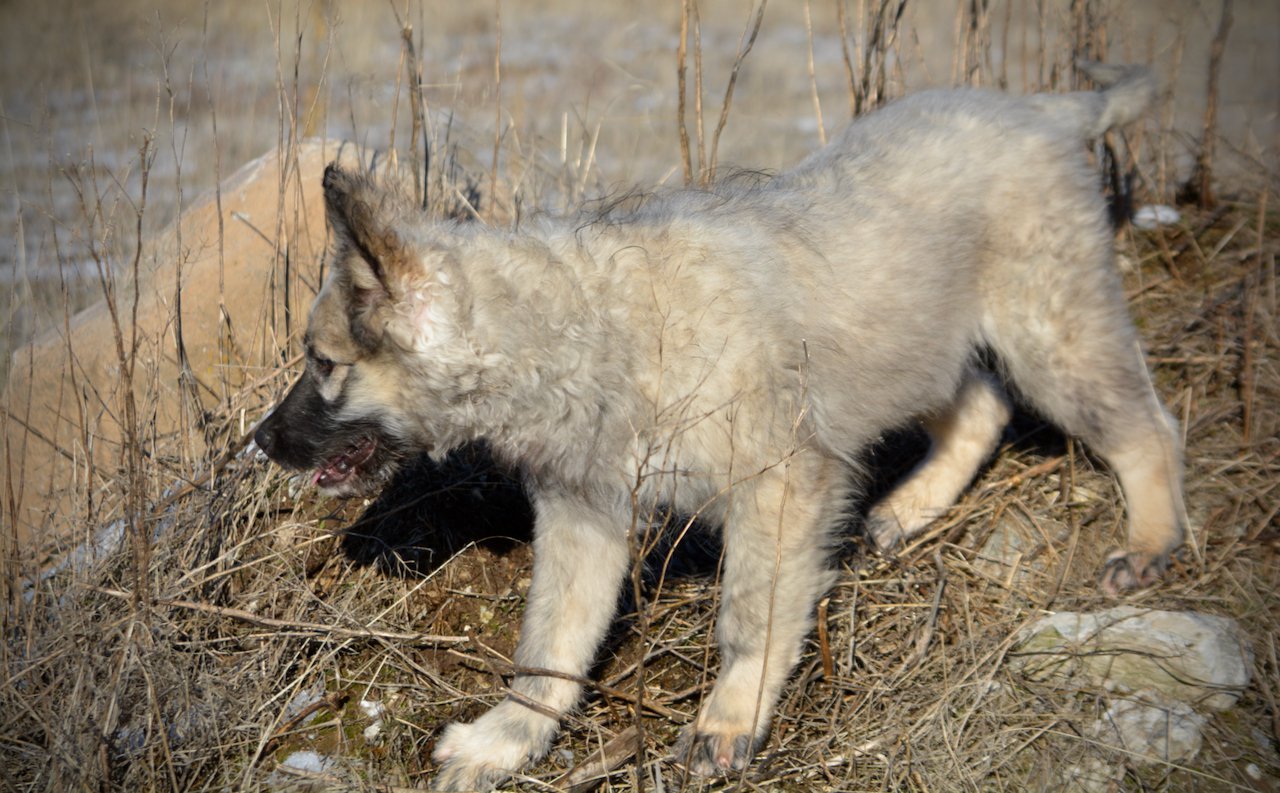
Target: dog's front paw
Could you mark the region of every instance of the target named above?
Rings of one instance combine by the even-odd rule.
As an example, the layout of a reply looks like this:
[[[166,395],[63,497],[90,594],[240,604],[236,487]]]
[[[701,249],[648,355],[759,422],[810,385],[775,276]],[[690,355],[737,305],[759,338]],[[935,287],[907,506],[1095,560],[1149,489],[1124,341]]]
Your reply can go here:
[[[1150,586],[1159,580],[1169,565],[1169,557],[1166,553],[1157,555],[1119,550],[1109,555],[1100,576],[1100,586],[1108,596],[1115,597],[1127,591]]]
[[[675,759],[686,767],[693,774],[704,777],[720,776],[745,769],[754,756],[759,741],[749,733],[716,732],[696,730],[691,724],[682,733],[674,748]]]
[[[430,788],[435,791],[492,791],[511,775],[509,771],[478,765],[464,764],[460,761],[445,763]]]
[[[433,759],[441,766],[432,788],[439,791],[489,791],[533,760],[540,758],[548,749],[556,724],[550,720],[507,702],[498,706],[471,724],[457,723],[449,725],[439,739],[433,753]]]

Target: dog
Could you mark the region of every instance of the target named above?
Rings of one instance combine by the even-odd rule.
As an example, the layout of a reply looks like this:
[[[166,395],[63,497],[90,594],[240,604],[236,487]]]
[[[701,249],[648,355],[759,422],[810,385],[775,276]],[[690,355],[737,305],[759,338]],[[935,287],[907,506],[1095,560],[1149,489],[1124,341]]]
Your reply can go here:
[[[724,528],[718,681],[677,743],[677,758],[698,775],[743,770],[765,739],[773,709],[814,621],[815,604],[833,580],[828,553],[837,530],[848,523],[865,450],[887,432],[918,421],[932,439],[927,457],[867,517],[868,534],[885,553],[916,534],[952,504],[994,450],[1011,411],[1001,383],[1009,381],[1031,406],[1098,453],[1118,475],[1129,514],[1128,546],[1108,557],[1100,583],[1112,595],[1157,581],[1184,533],[1179,434],[1153,389],[1115,268],[1107,210],[1083,142],[1138,117],[1154,93],[1152,76],[1143,67],[1089,66],[1104,90],[1018,98],[977,89],[922,92],[855,120],[832,144],[777,176],[655,195],[638,203],[574,217],[531,219],[514,231],[461,222],[427,223],[407,199],[364,175],[329,166],[322,185],[334,239],[330,268],[309,315],[305,372],[255,433],[261,451],[286,467],[309,470],[320,491],[342,497],[376,490],[410,454],[436,455],[480,439],[522,475],[535,512],[533,574],[515,664],[528,672],[514,677],[511,696],[470,724],[450,724],[435,745],[439,790],[489,788],[548,751],[560,718],[574,706],[610,623],[630,559],[636,512],[659,504]],[[997,359],[999,379],[976,362],[983,355]]]

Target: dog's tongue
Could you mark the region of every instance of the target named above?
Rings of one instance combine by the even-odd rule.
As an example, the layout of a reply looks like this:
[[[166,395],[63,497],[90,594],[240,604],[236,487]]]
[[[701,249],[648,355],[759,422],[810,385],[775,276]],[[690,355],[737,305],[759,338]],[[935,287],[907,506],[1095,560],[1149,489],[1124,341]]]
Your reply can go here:
[[[361,465],[371,457],[375,449],[375,443],[373,439],[368,439],[329,460],[317,470],[313,479],[313,484],[323,488],[331,487],[340,484],[353,476]]]

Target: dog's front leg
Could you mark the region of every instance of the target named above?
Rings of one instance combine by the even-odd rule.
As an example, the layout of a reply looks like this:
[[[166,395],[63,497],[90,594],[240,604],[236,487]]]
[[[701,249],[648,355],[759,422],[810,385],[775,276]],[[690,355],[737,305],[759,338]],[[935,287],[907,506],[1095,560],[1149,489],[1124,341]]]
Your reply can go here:
[[[616,512],[591,506],[585,500],[557,492],[536,492],[533,499],[535,508],[534,569],[521,636],[515,656],[518,668],[555,671],[578,679],[586,675],[613,616],[620,584],[630,561],[625,520]],[[532,760],[546,754],[558,725],[558,717],[574,706],[580,694],[581,684],[562,677],[527,674],[516,676],[510,688],[515,693],[471,724],[450,724],[438,742],[433,756],[442,766],[434,787],[447,791],[489,789]]]
[[[765,737],[780,690],[799,657],[804,637],[812,625],[814,605],[833,579],[827,564],[829,537],[845,513],[848,474],[842,464],[802,450],[782,464],[762,472],[754,481],[742,483],[731,493],[725,532],[720,614],[717,625],[722,662],[720,676],[694,723],[685,728],[675,754],[694,774],[711,776],[744,769]]]

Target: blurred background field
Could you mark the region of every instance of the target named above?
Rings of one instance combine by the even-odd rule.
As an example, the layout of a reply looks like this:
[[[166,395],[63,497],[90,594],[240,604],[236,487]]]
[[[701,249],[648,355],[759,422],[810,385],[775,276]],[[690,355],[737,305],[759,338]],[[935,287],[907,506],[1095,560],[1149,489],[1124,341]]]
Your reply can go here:
[[[597,195],[636,185],[650,186],[679,176],[674,52],[679,30],[679,4],[574,1],[508,2],[502,9],[501,87],[494,80],[498,17],[493,3],[415,3],[143,2],[9,0],[2,9],[0,93],[0,201],[0,310],[5,311],[0,351],[8,353],[61,311],[56,284],[64,273],[74,301],[93,299],[93,290],[78,277],[92,268],[73,248],[78,199],[63,172],[93,168],[106,189],[118,185],[136,199],[139,174],[137,155],[144,131],[155,138],[147,226],[157,230],[227,173],[294,136],[329,136],[383,149],[407,140],[410,122],[402,62],[401,21],[411,24],[423,67],[424,100],[485,140],[500,116],[506,146],[545,163],[577,165],[586,192]],[[890,92],[970,82],[1023,92],[1070,82],[1072,12],[1068,3],[982,3],[981,57],[958,64],[972,19],[965,2],[906,2],[890,65]],[[1115,61],[1152,63],[1167,83],[1160,133],[1172,167],[1153,188],[1165,191],[1186,174],[1202,129],[1210,43],[1218,18],[1218,4],[1200,0],[1091,4],[1102,54]],[[730,165],[777,170],[817,146],[821,138],[810,85],[805,2],[772,3],[750,58],[744,63],[719,158]],[[1256,190],[1274,171],[1280,104],[1280,8],[1265,0],[1237,2],[1221,76],[1219,168],[1237,190]],[[814,80],[826,132],[837,130],[850,115],[836,2],[813,2],[809,10]],[[745,0],[713,0],[700,4],[709,127],[752,8]],[[852,32],[869,3],[846,2],[847,29]],[[51,229],[61,226],[68,250],[57,252]]]
[[[409,789],[426,783],[436,731],[500,698],[529,576],[528,514],[517,485],[476,452],[442,470],[423,464],[374,503],[319,502],[244,446],[254,422],[293,377],[298,327],[272,313],[313,290],[324,230],[222,214],[228,227],[211,232],[205,209],[235,199],[228,177],[265,154],[295,171],[265,192],[272,209],[304,194],[303,139],[346,140],[411,183],[428,146],[432,212],[475,215],[492,224],[698,177],[699,164],[775,171],[807,154],[847,122],[855,101],[869,107],[920,88],[969,84],[1021,92],[1078,88],[1074,57],[1152,64],[1164,87],[1147,120],[1093,148],[1101,182],[1139,206],[1176,206],[1179,219],[1159,228],[1119,230],[1120,263],[1158,387],[1186,436],[1192,540],[1164,586],[1132,597],[1139,606],[1207,611],[1236,618],[1254,643],[1254,682],[1233,711],[1213,717],[1194,761],[1148,765],[1108,756],[1121,775],[1096,789],[1273,790],[1280,784],[1280,604],[1280,380],[1275,257],[1280,247],[1280,3],[1234,1],[1226,29],[1221,0],[772,0],[738,72],[715,158],[709,151],[734,65],[750,38],[758,1],[282,2],[6,0],[0,11],[0,385],[9,383],[1,517],[5,604],[0,659],[0,786],[13,790]],[[841,575],[762,757],[749,776],[704,787],[749,790],[965,790],[1092,789],[1054,775],[1093,751],[1081,726],[1105,710],[1106,691],[1055,692],[1004,670],[1013,630],[1044,610],[1104,607],[1092,580],[1102,554],[1122,537],[1123,508],[1108,470],[1031,416],[1020,416],[973,492],[895,564],[867,555],[855,537],[839,555]],[[17,393],[38,374],[16,351],[38,337],[58,347],[76,312],[114,293],[126,309],[142,242],[167,239],[139,268],[187,262],[185,249],[226,234],[260,235],[267,244],[245,265],[297,285],[231,338],[246,348],[236,378],[202,382],[190,416],[160,429],[158,400],[183,389],[164,367],[144,363],[127,386],[132,419],[72,376],[73,424],[110,412],[116,436],[89,430],[56,445],[67,476],[25,476]],[[692,572],[629,603],[597,671],[598,684],[549,757],[513,786],[522,790],[573,789],[563,777],[619,736],[630,749],[602,790],[677,790],[683,780],[664,755],[706,685],[715,591],[712,542],[684,561]],[[692,28],[685,60],[689,175],[680,139],[677,58],[683,11]],[[885,470],[902,470],[915,446],[911,438],[877,453]],[[186,298],[228,306],[247,289],[232,282]],[[106,371],[127,371],[141,354],[106,347]],[[163,315],[154,354],[171,360],[173,317]],[[1211,195],[1193,178],[1210,141]],[[46,516],[32,528],[17,525],[32,503]],[[316,753],[306,769],[284,763],[303,750]],[[63,501],[38,502],[40,488],[59,488]],[[995,539],[1016,550],[992,562]]]

